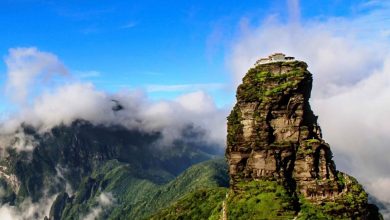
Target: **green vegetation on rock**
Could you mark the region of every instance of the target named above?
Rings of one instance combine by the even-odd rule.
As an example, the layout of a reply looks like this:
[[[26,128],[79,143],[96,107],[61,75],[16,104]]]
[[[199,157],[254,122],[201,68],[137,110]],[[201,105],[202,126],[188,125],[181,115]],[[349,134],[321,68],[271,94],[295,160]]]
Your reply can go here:
[[[259,64],[249,70],[238,87],[236,96],[237,101],[228,119],[228,129],[226,154],[228,161],[231,180],[231,185],[227,202],[228,219],[369,219],[380,219],[380,215],[374,205],[368,204],[367,195],[364,190],[355,179],[337,171],[330,146],[322,138],[321,129],[318,123],[317,117],[311,109],[309,100],[311,95],[313,76],[307,69],[307,63],[300,61],[282,61],[283,54],[275,54],[270,56],[272,61]]]
[[[228,190],[227,188],[210,188],[208,189],[202,189],[194,191],[189,193],[181,199],[176,202],[170,207],[162,210],[156,214],[151,217],[151,220],[187,220],[198,219],[219,220],[221,216],[222,208],[222,204]]]
[[[264,94],[266,96],[272,96],[277,95],[283,92],[287,89],[296,87],[297,83],[298,82],[292,81],[288,81],[290,82],[286,82],[279,84],[280,85],[274,87],[271,89],[265,91]]]
[[[275,181],[265,180],[255,180],[257,181],[241,182],[236,185],[237,189],[234,191],[229,192],[227,203],[227,211],[229,219],[293,219],[295,214],[294,205],[291,203],[295,200],[288,192],[283,185]]]
[[[239,86],[237,92],[237,100],[245,100],[245,102],[268,101],[272,100],[269,96],[275,96],[287,90],[293,89],[297,87],[299,83],[302,79],[311,74],[306,71],[306,64],[302,62],[297,61],[295,62],[291,62],[286,65],[284,62],[260,65],[250,69],[243,79],[244,83]],[[292,69],[286,73],[274,73],[275,65],[286,66]]]
[[[241,120],[242,120],[241,112],[237,107],[233,109],[227,119],[228,119],[228,125],[229,123],[227,134],[227,140],[233,145],[240,141],[239,140],[240,135],[238,135],[242,133],[243,124],[242,126]]]
[[[155,172],[139,171],[126,164],[121,163],[117,161],[109,161],[97,170],[89,177],[83,180],[72,201],[69,201],[62,212],[62,219],[77,219],[78,217],[87,215],[89,211],[98,205],[99,196],[103,193],[110,193],[116,201],[100,215],[100,219],[145,219],[154,213],[173,204],[173,203],[189,193],[193,193],[199,190],[207,191],[208,189],[216,191],[226,190],[228,185],[228,179],[225,159],[216,159],[194,165],[173,180],[165,184],[156,184],[149,180],[154,178]],[[204,207],[194,213],[207,211],[210,204],[204,204]]]
[[[371,217],[366,219],[378,220],[382,219],[381,215],[378,212],[378,210],[371,206],[367,206],[367,195],[360,184],[354,178],[340,172],[338,174],[339,181],[344,184],[348,189],[335,199],[318,204],[309,201],[301,195],[299,199],[300,205],[300,211],[298,215],[298,219],[302,220],[317,219],[322,219],[327,220],[338,219],[342,220],[353,219],[361,219],[361,212],[366,210],[367,216]]]

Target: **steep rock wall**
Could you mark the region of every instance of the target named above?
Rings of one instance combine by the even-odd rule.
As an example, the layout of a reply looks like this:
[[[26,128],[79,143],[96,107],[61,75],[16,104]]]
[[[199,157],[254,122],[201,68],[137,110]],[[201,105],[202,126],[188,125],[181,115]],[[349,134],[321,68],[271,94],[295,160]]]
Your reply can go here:
[[[321,130],[317,122],[317,118],[311,110],[309,100],[312,87],[312,75],[307,69],[307,63],[300,61],[293,62],[278,62],[259,65],[249,70],[237,90],[237,102],[228,118],[228,130],[226,156],[228,160],[232,191],[239,191],[238,183],[254,181],[276,181],[282,183],[298,201],[302,205],[303,201],[307,201],[311,204],[322,206],[332,204],[323,211],[333,216],[339,216],[366,219],[370,212],[370,207],[367,202],[367,195],[354,178],[338,171],[332,158],[332,153],[330,147],[322,138]],[[298,213],[300,209],[299,203],[296,209]]]

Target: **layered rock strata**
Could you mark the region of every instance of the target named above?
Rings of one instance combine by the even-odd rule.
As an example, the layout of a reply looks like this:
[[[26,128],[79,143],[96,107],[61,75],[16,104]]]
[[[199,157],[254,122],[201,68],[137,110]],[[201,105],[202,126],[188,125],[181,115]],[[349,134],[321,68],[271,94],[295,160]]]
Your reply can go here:
[[[370,207],[367,202],[367,195],[354,178],[338,171],[332,158],[332,152],[328,144],[323,140],[320,127],[317,122],[317,116],[312,112],[309,101],[312,85],[312,75],[307,69],[307,64],[301,61],[287,62],[283,61],[258,65],[250,69],[237,89],[237,102],[228,118],[228,129],[226,154],[228,161],[231,180],[231,188],[237,191],[237,183],[244,181],[271,180],[282,182],[295,197],[303,198],[313,204],[322,205],[331,202],[339,205],[338,210],[331,208],[327,210],[331,215],[366,219],[369,214]],[[350,197],[350,201],[346,201]]]

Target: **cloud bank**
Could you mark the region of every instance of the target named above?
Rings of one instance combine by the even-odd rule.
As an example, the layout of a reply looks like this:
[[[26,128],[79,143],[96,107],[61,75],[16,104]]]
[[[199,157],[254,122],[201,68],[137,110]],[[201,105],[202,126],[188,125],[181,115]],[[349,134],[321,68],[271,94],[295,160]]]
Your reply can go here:
[[[390,162],[386,155],[390,155],[389,117],[390,107],[390,58],[389,47],[390,39],[384,34],[390,25],[382,18],[390,13],[390,4],[378,1],[373,8],[361,4],[365,11],[358,16],[353,18],[336,17],[323,20],[313,20],[302,23],[281,23],[277,17],[270,17],[258,26],[245,25],[240,27],[241,34],[232,44],[231,55],[227,60],[230,65],[236,86],[240,82],[247,69],[252,66],[257,59],[275,52],[283,52],[300,60],[307,62],[314,78],[312,98],[312,107],[315,113],[319,115],[319,121],[322,128],[324,139],[331,144],[338,168],[347,172],[358,178],[372,195],[385,202],[390,202],[389,194],[390,182]],[[290,11],[294,13],[292,17],[299,15],[297,11],[298,1],[289,1]]]
[[[48,78],[53,77],[54,74],[67,74],[67,71],[65,67],[54,54],[40,51],[36,48],[32,47],[33,48],[13,48],[9,50],[9,54],[5,57],[5,61],[8,70],[7,74],[6,93],[10,96],[12,100],[20,104],[25,104],[27,98],[32,89],[32,85],[40,78]]]
[[[147,98],[144,92],[139,90],[131,91],[124,90],[113,94],[100,91],[91,83],[67,81],[56,87],[43,90],[38,93],[31,92],[32,83],[38,79],[44,77],[50,78],[55,73],[67,73],[66,67],[62,63],[54,54],[40,51],[35,48],[15,48],[9,50],[6,60],[8,81],[6,85],[7,91],[14,91],[8,98],[15,99],[25,104],[15,113],[11,115],[0,124],[0,134],[14,134],[23,122],[38,129],[42,132],[48,131],[55,126],[62,124],[68,125],[77,119],[87,120],[94,124],[115,125],[121,125],[131,129],[136,129],[147,132],[161,132],[163,136],[161,143],[168,145],[173,141],[180,138],[184,129],[189,126],[201,129],[205,132],[204,141],[223,148],[225,138],[226,110],[218,109],[211,97],[201,90],[183,95],[174,100],[152,101]],[[31,103],[26,103],[25,98],[35,95]],[[119,111],[112,110],[118,103],[123,108]],[[31,149],[30,145],[25,149]]]

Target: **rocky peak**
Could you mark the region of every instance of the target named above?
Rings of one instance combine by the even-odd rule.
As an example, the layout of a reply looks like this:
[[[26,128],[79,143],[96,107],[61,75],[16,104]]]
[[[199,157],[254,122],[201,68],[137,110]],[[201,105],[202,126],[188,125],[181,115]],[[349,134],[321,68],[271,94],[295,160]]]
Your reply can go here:
[[[336,170],[336,166],[332,159],[332,153],[330,147],[322,138],[321,130],[317,122],[317,116],[312,112],[309,101],[312,85],[312,75],[307,69],[307,63],[300,61],[282,60],[278,62],[270,62],[256,65],[248,71],[237,91],[237,102],[228,118],[228,130],[226,156],[228,160],[232,191],[237,191],[237,183],[260,180],[283,182],[287,189],[298,197],[302,197],[314,204],[324,204],[328,202],[340,202],[339,211],[329,208],[328,212],[332,215],[341,215],[349,217],[363,217],[368,215],[367,195],[355,179]],[[349,203],[345,204],[346,196],[354,196]]]

